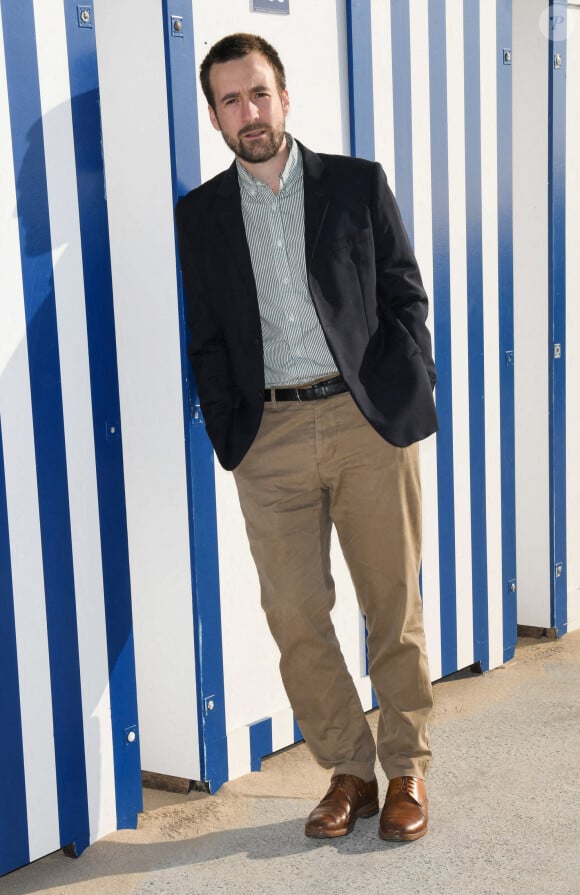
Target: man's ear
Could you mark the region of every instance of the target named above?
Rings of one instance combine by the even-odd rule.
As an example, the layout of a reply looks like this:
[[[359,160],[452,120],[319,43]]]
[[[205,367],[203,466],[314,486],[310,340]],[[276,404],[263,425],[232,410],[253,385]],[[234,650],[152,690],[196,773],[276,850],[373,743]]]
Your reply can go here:
[[[290,107],[290,102],[288,93],[287,89],[284,89],[281,94],[281,102],[283,111],[285,116],[289,113]]]
[[[208,109],[210,120],[213,126],[216,130],[221,131],[221,128],[218,120],[214,110],[212,106],[208,104]]]

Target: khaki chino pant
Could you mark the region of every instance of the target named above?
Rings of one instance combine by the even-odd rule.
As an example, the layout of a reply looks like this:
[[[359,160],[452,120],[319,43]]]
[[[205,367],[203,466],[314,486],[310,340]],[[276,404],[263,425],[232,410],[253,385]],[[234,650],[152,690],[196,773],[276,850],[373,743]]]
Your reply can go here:
[[[320,766],[371,780],[377,755],[388,778],[405,775],[426,777],[431,757],[426,724],[433,704],[418,583],[421,542],[421,498],[418,445],[400,449],[384,441],[367,422],[348,393],[309,402],[267,402],[257,439],[234,473],[251,549],[260,578],[262,605],[281,655],[280,671],[294,714],[307,743]],[[380,708],[377,748],[329,616],[335,600],[329,553],[333,523],[354,584],[360,608],[366,618],[370,675]]]

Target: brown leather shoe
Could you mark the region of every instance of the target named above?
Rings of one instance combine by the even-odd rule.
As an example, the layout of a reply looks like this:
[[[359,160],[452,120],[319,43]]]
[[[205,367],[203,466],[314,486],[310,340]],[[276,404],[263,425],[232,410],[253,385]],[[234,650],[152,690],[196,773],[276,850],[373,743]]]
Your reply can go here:
[[[402,776],[390,780],[385,803],[381,814],[379,826],[379,835],[381,839],[392,841],[410,841],[418,839],[426,834],[428,827],[428,804],[425,783],[421,778],[409,776]]]
[[[339,774],[332,777],[330,787],[324,798],[313,810],[308,817],[305,828],[305,835],[312,838],[331,838],[343,836],[353,831],[357,817],[370,817],[378,813],[379,808],[378,795],[378,787],[376,779],[366,782],[356,776],[345,774]]]

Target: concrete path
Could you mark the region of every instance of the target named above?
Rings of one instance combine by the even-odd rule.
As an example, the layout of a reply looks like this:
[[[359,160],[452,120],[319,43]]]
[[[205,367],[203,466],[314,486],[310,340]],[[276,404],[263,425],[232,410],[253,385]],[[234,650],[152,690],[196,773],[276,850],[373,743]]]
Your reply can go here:
[[[513,662],[482,676],[461,671],[435,685],[436,706],[431,729],[435,760],[429,783],[431,814],[430,832],[422,841],[405,844],[386,844],[377,839],[377,818],[359,821],[352,835],[334,841],[307,840],[303,834],[303,819],[325,791],[328,775],[316,767],[303,744],[265,760],[262,771],[225,785],[215,796],[196,794],[177,796],[145,790],[146,811],[136,831],[122,831],[97,842],[75,861],[58,852],[0,879],[0,895],[90,895],[185,895],[201,893],[276,895],[283,893],[433,895],[580,895],[580,823],[578,814],[580,763],[580,630],[557,641],[521,639]],[[385,777],[379,776],[382,795],[386,787]]]

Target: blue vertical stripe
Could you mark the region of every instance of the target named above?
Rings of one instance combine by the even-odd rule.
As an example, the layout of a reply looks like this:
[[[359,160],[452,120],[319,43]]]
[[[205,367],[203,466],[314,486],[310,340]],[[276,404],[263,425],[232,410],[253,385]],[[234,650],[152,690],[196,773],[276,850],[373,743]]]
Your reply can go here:
[[[294,717],[293,724],[293,729],[294,741],[295,743],[302,742],[304,738],[299,726],[295,718]]]
[[[548,148],[548,240],[550,324],[549,341],[550,374],[549,378],[550,396],[550,549],[552,568],[551,583],[551,621],[560,636],[567,631],[566,507],[566,374],[566,201],[565,197],[566,163],[566,66],[567,54],[566,41],[562,40],[555,42],[551,36],[549,41]],[[563,2],[555,4],[558,16],[564,16],[564,24],[559,26],[559,35],[567,25],[567,5]],[[556,356],[555,345],[560,345],[560,357]]]
[[[466,196],[469,379],[471,521],[474,659],[480,662],[484,670],[489,667],[488,626],[486,514],[484,339],[482,245],[480,55],[480,17],[479,0],[464,0],[464,47],[465,115]]]
[[[370,0],[346,0],[347,24],[350,129],[351,155],[371,160],[375,159],[374,124],[373,72],[372,47],[371,12]]]
[[[64,0],[74,143],[76,166],[87,328],[104,591],[118,827],[136,827],[138,813],[142,807],[142,798],[138,738],[130,745],[126,739],[126,730],[137,725],[137,707],[126,513],[113,297],[104,173],[101,146],[97,61],[94,28],[79,27],[77,4],[70,0]]]
[[[497,60],[496,64],[497,82],[498,234],[499,349],[500,383],[502,545],[502,566],[504,586],[503,605],[503,636],[504,662],[513,657],[517,638],[517,609],[516,584],[515,462],[515,422],[513,350],[514,342],[513,295],[513,212],[512,187],[512,66],[504,64],[503,50],[511,47],[512,29],[511,0],[497,0]]]
[[[15,623],[6,491],[2,428],[0,419],[0,682],[0,715],[2,730],[0,744],[0,875],[29,862],[28,831],[24,764]]]
[[[456,554],[455,550],[454,473],[451,343],[449,197],[446,21],[445,0],[432,0],[429,5],[430,138],[431,142],[433,262],[434,339],[438,377],[436,399],[440,428],[437,437],[438,517],[439,541],[441,646],[442,676],[457,671]]]
[[[61,844],[88,843],[89,830],[78,646],[60,369],[43,137],[32,0],[16,3],[1,0],[14,164],[17,180],[17,199],[35,448],[50,663],[60,835]]]
[[[271,754],[273,750],[272,723],[271,718],[266,718],[250,725],[249,731],[251,764],[251,771],[259,771],[261,767],[261,759]]]
[[[188,338],[180,273],[178,268],[179,317],[186,444],[186,459],[190,529],[190,552],[196,648],[195,652],[201,765],[202,775],[214,792],[228,777],[224,676],[223,667],[215,483],[213,450],[206,434],[192,371],[187,354]],[[165,37],[170,144],[174,203],[201,182],[195,74],[196,70],[191,3],[180,0],[170,3],[164,0],[163,6]],[[176,19],[182,27],[176,32],[174,25]],[[207,709],[210,699],[213,706],[211,711]]]
[[[391,4],[391,13],[393,97],[393,110],[396,196],[405,226],[412,244],[414,241],[414,213],[412,151],[412,106],[410,28],[409,0],[394,0]]]

